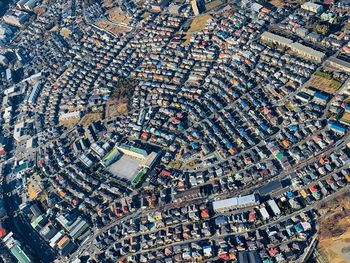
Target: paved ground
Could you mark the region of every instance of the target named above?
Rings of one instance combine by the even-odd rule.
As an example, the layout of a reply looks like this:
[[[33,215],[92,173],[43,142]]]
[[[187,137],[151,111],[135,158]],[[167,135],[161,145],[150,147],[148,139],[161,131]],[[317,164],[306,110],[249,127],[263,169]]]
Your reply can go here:
[[[110,166],[108,169],[112,174],[121,178],[124,178],[130,181],[132,181],[136,176],[140,166],[141,161],[139,160],[126,155],[122,155],[122,157]]]

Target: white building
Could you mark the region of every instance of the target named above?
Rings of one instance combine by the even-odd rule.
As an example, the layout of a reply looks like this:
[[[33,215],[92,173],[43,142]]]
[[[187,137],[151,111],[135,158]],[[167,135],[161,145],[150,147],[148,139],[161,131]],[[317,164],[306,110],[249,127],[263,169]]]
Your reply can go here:
[[[263,221],[265,221],[271,218],[270,217],[270,216],[265,207],[261,207],[259,210],[259,212],[262,217]]]
[[[281,214],[281,211],[277,205],[274,199],[271,199],[267,201],[267,202],[275,216],[277,216]]]
[[[259,200],[257,195],[254,194],[243,196],[238,197],[234,197],[227,199],[212,202],[213,210],[218,213],[222,213],[228,211],[247,207],[254,206],[259,204]]]

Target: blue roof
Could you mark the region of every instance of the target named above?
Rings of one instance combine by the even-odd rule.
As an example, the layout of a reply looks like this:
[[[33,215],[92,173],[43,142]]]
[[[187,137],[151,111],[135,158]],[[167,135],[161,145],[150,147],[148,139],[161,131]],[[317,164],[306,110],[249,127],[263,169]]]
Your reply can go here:
[[[304,231],[302,226],[299,222],[299,224],[295,225],[295,229],[298,233],[302,233]]]
[[[327,101],[329,99],[329,95],[323,93],[317,92],[315,92],[314,94],[314,98],[315,97],[319,99]]]
[[[293,142],[293,143],[297,142],[298,139],[296,139],[298,138],[292,135],[290,138],[291,142]]]
[[[293,197],[294,196],[293,192],[289,191],[285,194],[287,194],[287,196],[289,199]]]
[[[199,147],[198,144],[199,143],[193,142],[192,141],[191,146],[193,149],[197,149]]]
[[[288,127],[290,128],[289,129],[293,131],[295,131],[299,129],[298,125],[292,125]]]
[[[233,146],[231,142],[227,142],[226,145],[227,148],[232,148]]]
[[[219,127],[218,126],[214,124],[212,127],[214,131],[219,131]]]
[[[243,98],[240,102],[240,104],[244,107],[248,105],[248,101],[244,99]]]
[[[265,124],[263,123],[259,125],[261,129],[263,129],[265,132],[268,128],[269,127]]]
[[[253,102],[254,106],[259,107],[261,106],[261,103],[257,100],[254,99]]]
[[[332,121],[328,121],[328,125],[330,125],[331,129],[333,129],[342,133],[345,133],[347,129],[345,129],[347,128],[339,123]]]
[[[241,90],[245,91],[245,90],[242,84],[238,84],[236,87]]]

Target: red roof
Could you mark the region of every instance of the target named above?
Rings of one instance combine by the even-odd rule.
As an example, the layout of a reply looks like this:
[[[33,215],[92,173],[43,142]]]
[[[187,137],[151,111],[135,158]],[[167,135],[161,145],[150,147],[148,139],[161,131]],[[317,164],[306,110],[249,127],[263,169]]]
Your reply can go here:
[[[128,207],[124,205],[122,205],[122,210],[124,213],[128,211]]]
[[[270,255],[271,256],[272,256],[278,253],[278,252],[277,248],[270,248],[268,251],[268,252]]]
[[[115,216],[117,216],[118,218],[119,214],[119,208],[114,208],[114,212]]]
[[[7,152],[3,149],[0,149],[0,156],[3,155],[7,154],[5,153]]]
[[[208,209],[203,209],[201,212],[201,217],[204,218],[209,218],[209,214]]]
[[[6,230],[0,226],[0,238],[4,238],[2,237],[6,236]]]
[[[143,132],[141,135],[141,136],[143,139],[147,139],[148,135],[148,133],[147,132]]]
[[[250,210],[249,217],[249,222],[254,222],[256,218],[256,214],[254,210],[252,210],[251,212]]]
[[[313,192],[317,191],[317,187],[316,186],[312,186],[309,188],[311,192]]]
[[[170,172],[166,170],[162,170],[161,173],[161,175],[165,176],[169,176],[172,174]]]
[[[219,255],[219,257],[220,259],[225,260],[229,260],[230,259],[228,254],[225,252]]]

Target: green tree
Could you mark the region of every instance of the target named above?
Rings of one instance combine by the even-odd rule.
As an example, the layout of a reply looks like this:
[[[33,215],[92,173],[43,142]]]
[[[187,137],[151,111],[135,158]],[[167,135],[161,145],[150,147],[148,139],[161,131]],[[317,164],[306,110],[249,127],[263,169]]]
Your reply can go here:
[[[329,25],[321,24],[317,24],[315,28],[316,32],[324,35],[328,33],[329,31]]]

